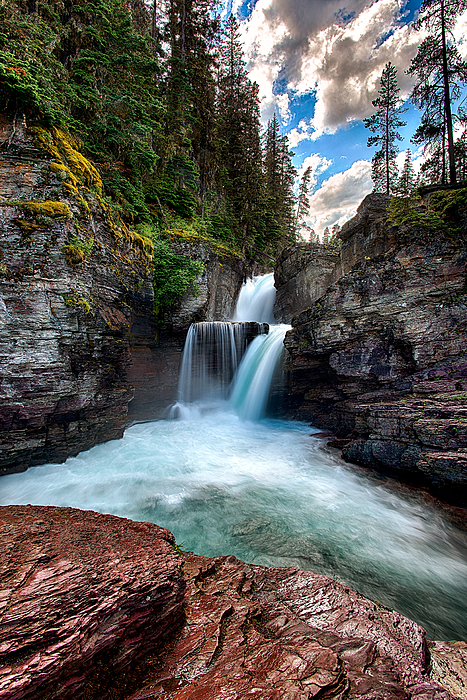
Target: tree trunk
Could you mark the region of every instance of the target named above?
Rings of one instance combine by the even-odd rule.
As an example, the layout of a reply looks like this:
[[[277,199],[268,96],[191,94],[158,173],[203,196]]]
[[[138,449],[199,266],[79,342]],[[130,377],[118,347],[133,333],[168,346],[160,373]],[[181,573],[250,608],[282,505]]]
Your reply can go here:
[[[445,13],[444,0],[441,0],[441,20],[442,42],[443,75],[445,108],[448,142],[449,167],[450,181],[451,185],[456,185],[456,173],[454,147],[453,130],[451,106],[447,56],[445,17]]]
[[[388,88],[386,111],[386,136],[385,140],[386,160],[386,193],[389,197],[390,191],[390,179],[389,156],[389,90]]]
[[[156,37],[157,23],[157,0],[153,0],[152,21],[152,30],[151,32],[153,41],[155,41]]]
[[[182,0],[181,26],[180,38],[181,40],[181,53],[180,55],[182,63],[185,63],[186,49],[186,0]]]

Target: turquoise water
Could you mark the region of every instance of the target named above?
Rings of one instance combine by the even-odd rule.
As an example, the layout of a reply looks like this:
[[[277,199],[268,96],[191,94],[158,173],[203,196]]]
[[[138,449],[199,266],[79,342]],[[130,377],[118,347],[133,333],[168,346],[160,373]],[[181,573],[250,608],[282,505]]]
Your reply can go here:
[[[123,439],[95,447],[60,465],[46,465],[1,478],[0,504],[43,504],[90,509],[135,519],[152,521],[170,529],[185,549],[210,556],[232,554],[245,561],[264,565],[293,566],[326,574],[355,588],[365,595],[402,612],[423,625],[432,639],[467,639],[467,536],[444,519],[442,513],[408,491],[387,487],[361,470],[347,465],[310,434],[314,431],[301,423],[265,420],[256,423],[239,419],[226,404],[207,407],[197,403],[182,410],[183,420],[166,420],[136,425],[128,429]]]

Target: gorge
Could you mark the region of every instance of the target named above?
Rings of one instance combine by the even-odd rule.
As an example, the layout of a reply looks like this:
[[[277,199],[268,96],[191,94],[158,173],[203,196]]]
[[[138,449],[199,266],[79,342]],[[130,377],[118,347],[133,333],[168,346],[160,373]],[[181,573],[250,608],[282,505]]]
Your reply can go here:
[[[93,215],[84,212],[75,192],[65,201],[71,216],[43,220],[21,203],[20,192],[49,203],[59,183],[43,144],[33,150],[26,130],[15,133],[17,178],[1,211],[4,240],[1,315],[3,340],[1,525],[5,538],[4,623],[12,635],[3,648],[5,698],[46,697],[59,673],[58,697],[67,697],[66,683],[88,684],[88,697],[102,697],[102,683],[111,686],[107,669],[92,694],[85,666],[123,669],[153,648],[150,639],[159,612],[144,603],[159,574],[148,550],[161,538],[171,580],[167,630],[181,650],[166,677],[183,684],[154,697],[197,698],[190,681],[208,683],[211,672],[225,690],[238,682],[219,671],[226,657],[222,641],[230,628],[223,616],[239,616],[231,631],[274,657],[282,638],[311,663],[304,649],[310,637],[328,654],[319,671],[307,669],[310,691],[297,679],[291,697],[367,697],[365,687],[376,697],[464,698],[467,581],[466,532],[429,496],[386,478],[389,472],[462,506],[465,502],[465,242],[440,235],[434,240],[420,240],[387,223],[384,198],[374,195],[364,200],[355,219],[344,230],[341,250],[305,244],[283,250],[276,269],[276,318],[284,323],[264,333],[273,319],[272,273],[259,281],[270,308],[256,305],[251,281],[234,309],[245,271],[237,257],[201,239],[172,234],[174,248],[205,263],[197,295],[189,293],[161,325],[155,317],[146,241],[115,225],[98,198],[82,189]],[[84,566],[79,590],[90,590],[91,602],[83,594],[78,637],[89,634],[95,642],[72,648],[73,674],[64,655],[57,653],[44,620],[59,613],[62,598],[75,590],[66,572]],[[191,646],[196,672],[184,666],[185,634],[202,622],[216,638],[211,656]],[[279,412],[280,381],[273,380],[274,417],[263,418],[267,388],[285,335],[287,382],[283,407]],[[109,581],[86,560],[80,541],[95,541],[108,531]],[[82,235],[84,222],[95,229],[89,255],[76,266],[67,261],[74,235]],[[188,619],[181,633],[183,600],[192,613],[201,594],[209,596],[213,620]],[[194,377],[188,367],[177,390],[181,353],[190,322],[194,321],[185,357],[202,359]],[[128,537],[124,573],[114,570],[114,528]],[[259,697],[286,697],[283,687],[258,677]],[[119,610],[126,584],[141,592],[122,617]],[[93,611],[93,587],[113,601],[103,613]],[[73,623],[56,624],[64,646],[74,644]],[[317,632],[322,586],[327,590],[323,628]],[[133,562],[132,546],[148,567],[147,577]],[[32,606],[37,632],[29,637],[27,606]],[[146,520],[173,531],[177,544],[154,525],[136,525]],[[316,594],[313,620],[302,612]],[[129,650],[110,659],[108,645]],[[429,639],[444,640],[428,646],[418,622],[427,629]],[[51,578],[49,603],[40,583]],[[110,513],[135,522],[91,514],[87,511]],[[229,399],[228,386],[237,366],[236,385]],[[337,447],[360,468],[343,463]],[[331,610],[338,609],[346,622],[336,623]],[[126,622],[141,618],[142,632],[131,626]],[[105,636],[106,620],[113,620],[112,634]],[[73,545],[60,544],[62,529]],[[133,690],[124,689],[118,697],[129,698]],[[31,175],[31,158],[40,163]],[[140,677],[131,689],[144,686]]]
[[[123,439],[98,446],[60,465],[46,465],[2,478],[2,505],[28,503],[73,507],[111,513],[136,520],[152,521],[171,530],[184,547],[206,556],[232,554],[248,562],[271,566],[293,566],[332,576],[420,622],[435,639],[465,638],[467,631],[467,566],[465,533],[450,524],[441,511],[415,494],[344,464],[335,450],[325,448],[326,439],[312,437],[320,432],[300,423],[264,418],[265,398],[288,326],[272,326],[269,334],[252,341],[237,371],[230,401],[226,397],[226,388],[234,373],[233,356],[244,331],[271,318],[273,281],[270,275],[258,280],[259,296],[270,296],[269,308],[257,303],[253,293],[247,308],[241,296],[238,307],[250,322],[196,324],[188,338],[181,373],[180,400],[172,410],[173,418],[138,424],[127,429]]]

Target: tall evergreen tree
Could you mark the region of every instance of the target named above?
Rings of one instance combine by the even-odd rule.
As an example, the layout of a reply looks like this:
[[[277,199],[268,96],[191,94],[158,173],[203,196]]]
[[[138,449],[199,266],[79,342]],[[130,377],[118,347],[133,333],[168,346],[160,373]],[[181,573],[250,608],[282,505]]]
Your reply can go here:
[[[452,29],[459,14],[467,9],[467,0],[424,0],[421,6],[419,17],[415,26],[424,29],[429,34],[422,42],[407,73],[415,76],[416,82],[411,97],[415,105],[424,110],[421,126],[415,136],[418,141],[429,141],[434,129],[443,132],[441,142],[444,148],[444,133],[446,134],[449,168],[449,179],[452,185],[456,183],[456,168],[454,146],[453,123],[455,119],[451,105],[460,97],[462,84],[467,82],[467,63],[461,59],[453,37]]]
[[[296,172],[293,166],[286,136],[281,136],[279,122],[275,114],[273,119],[269,121],[264,140],[264,165],[266,208],[272,219],[268,235],[271,241],[275,240],[285,242],[295,239],[295,224],[293,216],[294,204],[294,197],[293,190]]]
[[[261,141],[260,132],[258,86],[249,80],[244,59],[237,19],[232,14],[225,24],[225,37],[220,49],[220,59],[218,83],[218,137],[220,141],[221,183],[241,229],[241,245],[244,252],[248,244],[253,244],[259,233],[259,222],[264,196]]]
[[[377,135],[368,138],[368,146],[380,145],[380,147],[373,159],[375,189],[382,191],[382,173],[384,172],[384,191],[389,195],[392,188],[392,183],[396,169],[394,160],[398,152],[396,141],[401,139],[398,129],[406,124],[400,118],[400,114],[404,111],[400,97],[400,90],[397,85],[397,69],[388,61],[383,71],[380,82],[379,97],[372,101],[373,106],[377,108],[375,113],[370,117],[364,120],[365,126]]]
[[[404,163],[397,185],[397,194],[404,198],[409,198],[411,195],[416,185],[416,177],[414,168],[412,162],[410,149],[407,149],[406,155]]]
[[[310,186],[312,174],[312,169],[310,165],[304,172],[300,180],[297,203],[296,214],[295,227],[297,235],[300,233],[302,228],[306,225],[305,221],[310,209],[309,196]]]

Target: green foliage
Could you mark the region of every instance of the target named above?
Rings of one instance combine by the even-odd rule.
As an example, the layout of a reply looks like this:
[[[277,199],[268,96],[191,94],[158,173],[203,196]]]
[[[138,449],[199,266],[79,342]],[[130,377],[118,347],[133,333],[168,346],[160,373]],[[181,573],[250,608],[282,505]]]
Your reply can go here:
[[[278,243],[293,230],[292,170],[286,141],[276,133],[280,152],[272,168],[282,179],[280,187],[266,187],[267,167],[260,132],[258,87],[248,79],[237,23],[231,18],[222,42],[217,0],[172,0],[153,22],[159,3],[117,0],[9,0],[0,4],[0,108],[17,122],[22,118],[34,131],[36,143],[51,154],[50,170],[86,209],[81,185],[98,195],[123,223],[145,224],[160,232],[172,228],[196,230],[201,235],[255,258],[258,249],[274,253]],[[84,252],[76,242],[69,241],[66,253],[73,265],[85,261]]]
[[[94,239],[90,239],[86,242],[81,241],[76,235],[72,235],[70,238],[68,243],[63,248],[66,258],[68,264],[73,266],[81,264],[90,257],[94,246]]]
[[[465,118],[461,103],[458,115],[453,113],[453,105],[462,97],[463,87],[467,81],[467,64],[462,58],[456,45],[453,29],[459,15],[467,9],[467,0],[423,0],[415,27],[417,29],[423,28],[426,36],[420,44],[416,55],[413,59],[407,73],[415,77],[415,84],[411,96],[412,103],[423,111],[421,122],[413,138],[414,143],[424,143],[426,147],[426,155],[435,156],[434,166],[431,175],[437,170],[438,182],[445,182],[448,169],[450,183],[455,185],[457,180],[454,129],[455,122]],[[436,161],[441,161],[441,168]]]
[[[155,308],[168,308],[174,305],[186,291],[190,291],[197,295],[196,277],[204,271],[202,260],[192,260],[175,252],[168,242],[155,238],[154,243],[154,280]]]
[[[455,190],[447,191],[440,190],[433,193],[430,198],[429,207],[425,209],[417,206],[417,199],[415,195],[410,198],[392,197],[388,210],[388,219],[392,225],[408,225],[425,228],[445,233],[449,235],[458,235],[462,229],[462,221],[467,212],[467,187]]]
[[[380,81],[379,97],[371,102],[376,109],[372,116],[364,120],[365,127],[369,128],[375,135],[368,138],[367,145],[370,147],[376,145],[380,147],[372,159],[372,178],[374,182],[375,191],[389,194],[394,191],[395,179],[397,169],[394,160],[398,152],[396,142],[402,138],[397,129],[407,124],[400,119],[400,114],[406,110],[401,107],[400,90],[397,85],[397,69],[388,61],[383,71]]]

